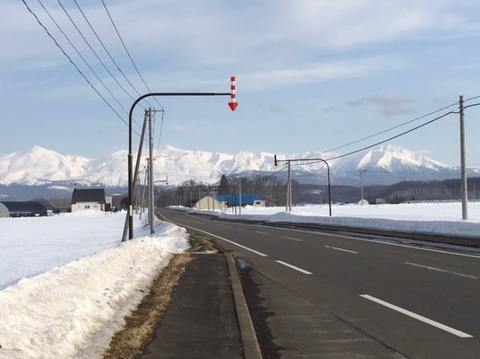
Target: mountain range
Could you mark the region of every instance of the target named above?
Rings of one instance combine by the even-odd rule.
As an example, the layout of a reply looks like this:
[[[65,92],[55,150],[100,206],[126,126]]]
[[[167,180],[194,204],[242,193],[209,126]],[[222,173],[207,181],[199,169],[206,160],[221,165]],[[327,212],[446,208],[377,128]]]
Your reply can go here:
[[[168,146],[154,153],[154,177],[156,181],[163,182],[168,178],[168,185],[177,185],[191,179],[208,183],[217,183],[223,174],[248,176],[255,175],[273,175],[276,171],[281,178],[286,178],[286,159],[306,159],[323,158],[328,160],[332,185],[369,185],[373,184],[386,185],[408,180],[440,180],[460,177],[459,168],[428,158],[422,155],[394,145],[382,145],[367,152],[334,159],[339,155],[332,153],[318,153],[312,152],[290,155],[278,154],[279,166],[274,168],[274,154],[265,152],[258,153],[248,152],[241,152],[237,154],[216,153],[185,150]],[[80,156],[65,155],[34,145],[29,150],[0,155],[0,197],[2,189],[11,186],[40,186],[59,190],[71,191],[76,186],[86,187],[99,186],[112,189],[126,187],[128,182],[127,169],[127,151],[116,151],[106,158],[92,159]],[[301,183],[327,183],[327,168],[323,161],[316,162],[311,160],[305,162],[291,161],[292,178]],[[141,172],[140,177],[143,182],[146,164],[144,156],[140,168]],[[476,176],[480,172],[479,168],[469,169],[469,176]]]

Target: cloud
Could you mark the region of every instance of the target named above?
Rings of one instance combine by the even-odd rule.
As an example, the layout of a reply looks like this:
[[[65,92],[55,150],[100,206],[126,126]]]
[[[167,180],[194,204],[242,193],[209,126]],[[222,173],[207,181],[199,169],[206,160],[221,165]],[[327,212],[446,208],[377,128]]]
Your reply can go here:
[[[262,89],[303,84],[314,83],[323,80],[342,79],[367,76],[374,72],[380,71],[387,68],[391,68],[393,65],[388,59],[380,57],[369,58],[350,60],[326,61],[306,64],[301,64],[290,66],[286,65],[280,68],[265,68],[255,72],[245,73],[242,77],[246,87],[256,89]]]
[[[349,107],[356,108],[363,107],[372,104],[380,108],[382,116],[387,117],[405,115],[411,114],[415,113],[415,109],[412,106],[413,100],[405,97],[391,95],[381,94],[371,96],[356,100],[349,101],[347,104]]]
[[[336,113],[341,112],[341,108],[336,106],[328,106],[323,109],[323,112],[328,113]]]

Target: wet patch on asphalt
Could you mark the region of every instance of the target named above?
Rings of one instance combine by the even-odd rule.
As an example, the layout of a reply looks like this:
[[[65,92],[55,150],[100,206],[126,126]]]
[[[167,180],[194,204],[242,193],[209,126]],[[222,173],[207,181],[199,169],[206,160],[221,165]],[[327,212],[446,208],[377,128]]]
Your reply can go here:
[[[262,354],[263,358],[281,358],[281,352],[284,348],[275,344],[274,342],[274,338],[268,325],[268,319],[274,315],[265,304],[265,299],[261,297],[260,289],[254,278],[256,273],[249,262],[245,259],[241,257],[235,257],[239,274],[243,289],[244,294],[250,313]]]

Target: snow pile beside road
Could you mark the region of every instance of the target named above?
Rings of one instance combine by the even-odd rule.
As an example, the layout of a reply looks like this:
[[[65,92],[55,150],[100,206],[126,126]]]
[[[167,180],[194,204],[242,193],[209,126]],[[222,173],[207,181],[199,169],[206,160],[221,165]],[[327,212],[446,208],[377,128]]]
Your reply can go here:
[[[462,220],[462,207],[460,202],[451,202],[449,203],[430,203],[367,205],[363,206],[357,205],[332,205],[332,217],[329,217],[329,205],[316,205],[293,207],[291,212],[285,212],[285,207],[271,207],[263,208],[250,206],[242,209],[242,215],[220,212],[206,212],[229,218],[245,219],[270,222],[312,223],[351,227],[372,228],[372,229],[437,234],[478,238],[480,234],[480,202],[468,202],[469,220]]]
[[[109,235],[117,237],[117,244],[111,248],[102,250],[88,256],[77,259],[34,277],[22,279],[16,284],[0,291],[0,318],[1,322],[0,339],[0,358],[101,358],[113,334],[125,325],[124,317],[138,305],[154,277],[168,264],[173,252],[180,252],[189,248],[188,237],[184,229],[162,222],[157,228],[155,236],[146,236],[118,244],[122,230],[115,231]],[[88,216],[74,216],[76,220],[76,229],[89,228]],[[118,224],[124,223],[124,215],[110,215],[118,217]],[[55,249],[60,252],[69,250],[68,247]],[[42,235],[47,237],[53,230]],[[6,219],[12,221],[18,219]]]

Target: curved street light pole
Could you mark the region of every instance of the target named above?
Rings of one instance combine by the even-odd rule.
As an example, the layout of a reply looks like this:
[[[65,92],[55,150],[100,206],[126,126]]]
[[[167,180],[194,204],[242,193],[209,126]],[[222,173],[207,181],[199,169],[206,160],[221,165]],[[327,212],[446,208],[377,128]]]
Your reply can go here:
[[[208,92],[156,92],[152,93],[148,93],[141,96],[132,104],[129,114],[129,141],[128,164],[128,196],[129,200],[128,207],[128,227],[129,239],[132,239],[134,235],[133,226],[133,208],[135,185],[133,178],[133,137],[132,133],[133,121],[133,113],[136,106],[139,102],[148,97],[163,96],[232,96],[231,92],[222,93]],[[234,110],[237,106],[232,107],[229,103],[231,109]],[[125,233],[122,242],[126,240]]]
[[[288,163],[292,162],[296,162],[321,161],[325,163],[327,167],[327,171],[328,189],[328,194],[329,210],[329,214],[330,218],[332,216],[331,199],[331,191],[330,172],[330,168],[328,163],[326,160],[319,158],[299,159],[278,160],[277,159],[275,154],[274,157],[274,164],[275,166],[279,165],[276,163],[281,162],[286,162]]]

